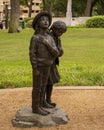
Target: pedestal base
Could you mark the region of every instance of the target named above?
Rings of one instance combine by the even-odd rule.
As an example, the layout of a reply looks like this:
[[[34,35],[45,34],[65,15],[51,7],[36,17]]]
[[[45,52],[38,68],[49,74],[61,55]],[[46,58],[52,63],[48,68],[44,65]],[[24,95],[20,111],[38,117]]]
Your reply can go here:
[[[58,125],[64,124],[68,123],[69,119],[68,116],[61,108],[57,107],[56,107],[52,109],[45,109],[51,113],[46,116],[40,115],[41,114],[32,113],[32,108],[30,107],[23,107],[25,108],[20,108],[22,109],[18,110],[15,116],[12,120],[12,123],[14,127],[21,127],[26,128],[35,126],[40,127],[48,127]]]

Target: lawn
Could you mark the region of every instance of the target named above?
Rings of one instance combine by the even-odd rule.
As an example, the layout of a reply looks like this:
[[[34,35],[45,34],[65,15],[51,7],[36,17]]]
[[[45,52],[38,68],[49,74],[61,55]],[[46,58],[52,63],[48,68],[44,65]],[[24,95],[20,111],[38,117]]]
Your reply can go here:
[[[104,33],[104,29],[97,29],[77,28],[68,28],[67,32],[61,37],[64,50],[64,54],[62,58],[60,58],[60,66],[58,67],[61,77],[61,82],[55,85],[92,85],[90,86],[97,85],[104,85]],[[29,60],[29,45],[30,39],[33,33],[33,29],[26,29],[16,34],[8,34],[6,30],[0,30],[0,88],[16,87],[20,87],[31,86],[32,82],[31,71],[31,66]]]

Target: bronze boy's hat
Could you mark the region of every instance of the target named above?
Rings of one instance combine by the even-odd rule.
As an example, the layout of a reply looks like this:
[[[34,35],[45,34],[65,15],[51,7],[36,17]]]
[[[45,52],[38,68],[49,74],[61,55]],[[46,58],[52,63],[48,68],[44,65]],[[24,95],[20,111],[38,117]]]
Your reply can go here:
[[[33,20],[32,25],[32,26],[34,29],[35,30],[38,23],[38,20],[43,16],[47,16],[49,19],[49,26],[50,26],[52,21],[52,17],[51,14],[45,11],[43,12],[41,12],[37,14]]]

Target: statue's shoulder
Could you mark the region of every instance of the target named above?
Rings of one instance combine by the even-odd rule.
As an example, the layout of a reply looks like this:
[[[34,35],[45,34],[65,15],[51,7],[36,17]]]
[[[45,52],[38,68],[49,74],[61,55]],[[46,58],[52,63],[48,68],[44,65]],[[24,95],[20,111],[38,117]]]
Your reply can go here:
[[[31,38],[32,40],[37,41],[39,40],[39,35],[38,34],[34,34]]]

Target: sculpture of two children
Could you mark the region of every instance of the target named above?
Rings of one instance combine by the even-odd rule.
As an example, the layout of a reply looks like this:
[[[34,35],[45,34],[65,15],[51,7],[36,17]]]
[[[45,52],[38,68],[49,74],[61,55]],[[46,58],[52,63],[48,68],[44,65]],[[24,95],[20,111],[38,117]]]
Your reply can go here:
[[[49,110],[48,112],[45,108],[53,108],[57,105],[56,104],[51,102],[51,97],[53,88],[53,84],[59,82],[60,78],[56,65],[59,65],[59,57],[63,55],[63,50],[61,44],[60,36],[65,32],[66,32],[66,25],[64,22],[58,21],[53,23],[50,29],[49,28],[50,24],[51,26],[52,19],[51,15],[47,12],[40,12],[34,19],[32,25],[35,31],[35,32],[31,39],[30,44],[29,52],[30,60],[32,67],[33,81],[32,100],[32,109],[33,113],[42,114],[40,115],[45,115],[49,114]]]

